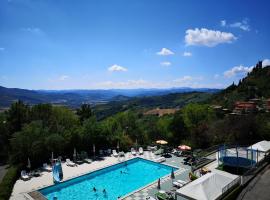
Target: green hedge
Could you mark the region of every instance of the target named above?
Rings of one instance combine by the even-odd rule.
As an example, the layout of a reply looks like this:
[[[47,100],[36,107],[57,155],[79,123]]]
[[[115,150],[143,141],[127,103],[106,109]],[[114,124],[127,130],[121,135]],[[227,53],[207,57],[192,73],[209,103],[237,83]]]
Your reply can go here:
[[[13,187],[18,177],[19,166],[10,166],[8,170],[1,183],[0,184],[0,200],[5,200],[9,199],[10,196],[12,192]]]

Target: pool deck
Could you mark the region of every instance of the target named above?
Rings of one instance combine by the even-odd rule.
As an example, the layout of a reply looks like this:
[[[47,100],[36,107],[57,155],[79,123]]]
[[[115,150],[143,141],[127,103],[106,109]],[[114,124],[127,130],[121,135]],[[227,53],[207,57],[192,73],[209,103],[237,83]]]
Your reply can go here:
[[[28,193],[33,192],[40,189],[54,184],[53,183],[52,172],[42,172],[41,177],[34,177],[27,181],[17,180],[13,188],[12,194],[9,200],[14,200],[37,199],[41,198],[33,198],[33,195],[30,196]],[[71,179],[97,170],[102,168],[116,164],[124,160],[124,158],[117,158],[110,156],[111,157],[106,157],[102,160],[94,161],[90,164],[85,163],[77,166],[78,167],[72,167],[66,166],[66,164],[62,162],[63,176],[64,174],[63,181]],[[187,174],[183,178],[179,176],[183,181],[187,177],[188,173],[190,167],[185,166],[181,163],[183,158],[179,158],[174,156],[171,158],[167,158],[164,164],[175,166],[183,170]],[[155,156],[152,152],[146,151],[141,155],[136,157],[141,157],[146,159],[153,160],[160,156]],[[131,159],[135,157],[129,153],[125,153],[125,160]],[[165,183],[165,179],[160,182]],[[176,178],[178,178],[178,174],[176,174]],[[36,195],[33,193],[32,194]]]
[[[166,161],[162,163],[165,164],[175,166],[179,168],[179,170],[175,171],[175,179],[171,179],[170,175],[167,176],[161,179],[161,188],[157,190],[157,181],[148,185],[147,186],[140,189],[133,193],[122,198],[124,200],[145,200],[147,196],[148,197],[150,196],[154,197],[156,193],[160,190],[169,191],[174,188],[173,187],[172,182],[176,180],[182,180],[187,182],[190,180],[189,179],[188,175],[191,169],[191,167],[187,165],[183,165],[183,157],[179,157],[173,156],[170,158],[166,158]],[[177,200],[183,200],[185,199],[179,196],[178,195]]]

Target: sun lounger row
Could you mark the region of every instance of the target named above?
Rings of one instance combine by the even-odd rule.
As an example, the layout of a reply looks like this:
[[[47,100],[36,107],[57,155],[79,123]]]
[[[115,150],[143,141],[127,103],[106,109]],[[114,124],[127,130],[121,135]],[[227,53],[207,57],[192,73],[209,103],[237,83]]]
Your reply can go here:
[[[178,180],[177,180],[173,182],[173,185],[178,188],[182,187],[188,183],[186,181]]]
[[[66,159],[66,165],[72,167],[76,166],[76,164],[69,159]]]
[[[166,161],[166,158],[164,157],[160,157],[155,159],[154,160],[154,161],[160,163]]]

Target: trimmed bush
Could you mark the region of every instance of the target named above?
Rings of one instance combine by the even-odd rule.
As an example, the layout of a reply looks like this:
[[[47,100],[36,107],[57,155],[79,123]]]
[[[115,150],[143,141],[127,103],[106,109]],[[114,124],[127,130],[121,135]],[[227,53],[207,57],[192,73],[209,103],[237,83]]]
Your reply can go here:
[[[5,200],[9,199],[10,196],[12,192],[13,187],[18,177],[19,166],[11,166],[8,170],[1,183],[0,184],[0,200]]]

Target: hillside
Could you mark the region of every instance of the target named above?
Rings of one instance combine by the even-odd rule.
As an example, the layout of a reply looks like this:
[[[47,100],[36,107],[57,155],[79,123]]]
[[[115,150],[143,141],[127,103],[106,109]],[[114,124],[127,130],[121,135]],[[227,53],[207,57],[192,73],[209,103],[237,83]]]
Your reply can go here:
[[[262,62],[258,62],[258,63],[253,69],[250,73],[248,73],[246,77],[239,81],[238,85],[234,84],[234,83],[225,89],[214,95],[213,96],[210,103],[222,105],[231,108],[235,101],[246,101],[250,99],[257,98],[269,98],[270,96],[270,66],[266,66],[264,67],[262,66]]]
[[[173,93],[165,95],[156,96],[142,97],[134,97],[127,100],[119,101],[112,101],[106,104],[98,105],[94,107],[94,111],[98,118],[100,119],[105,117],[110,116],[118,112],[130,109],[137,109],[146,110],[159,107],[160,108],[180,108],[189,103],[201,102],[205,102],[209,100],[212,96],[213,95],[212,93],[200,92],[189,92],[185,93]],[[119,98],[124,99],[122,96]]]

